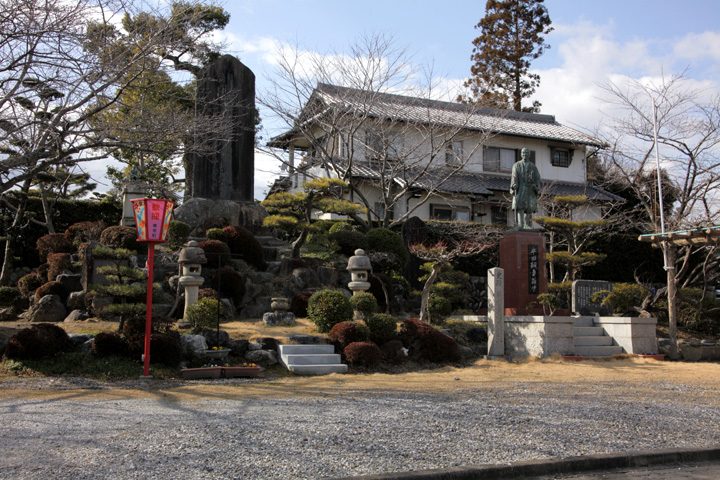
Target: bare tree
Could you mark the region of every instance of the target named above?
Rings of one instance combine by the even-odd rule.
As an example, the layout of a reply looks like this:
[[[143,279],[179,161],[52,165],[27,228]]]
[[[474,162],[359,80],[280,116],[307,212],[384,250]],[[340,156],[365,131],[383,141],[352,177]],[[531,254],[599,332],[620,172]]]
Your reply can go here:
[[[608,180],[627,189],[632,193],[637,206],[635,219],[643,224],[647,233],[669,232],[716,225],[720,216],[718,190],[720,185],[720,96],[715,92],[694,88],[681,74],[651,82],[630,81],[623,85],[611,83],[602,86],[615,109],[609,118],[609,132],[604,139],[609,146],[602,156]],[[677,287],[698,284],[707,285],[708,263],[717,263],[715,249],[691,244],[678,246],[663,241],[666,269],[668,273],[668,296],[671,342],[676,353],[676,333],[677,323],[675,307]],[[656,151],[660,157],[660,173],[656,165]],[[658,182],[665,190],[661,197],[658,192]],[[693,262],[700,255],[704,260]],[[653,140],[657,131],[657,143]]]
[[[173,111],[162,117],[155,116],[153,126],[121,124],[98,120],[118,104],[137,79],[149,72],[175,70],[175,56],[192,53],[185,47],[192,38],[201,44],[207,32],[202,23],[202,11],[180,2],[163,11],[153,11],[139,0],[80,0],[73,2],[61,0],[1,0],[0,27],[4,35],[0,36],[0,197],[7,202],[7,193],[57,166],[68,168],[87,162],[106,158],[113,149],[130,149],[167,154],[167,137],[184,138],[196,133],[193,116]],[[5,284],[9,278],[12,241],[8,241],[0,284]],[[209,120],[200,124],[215,136],[223,135],[222,123]],[[182,154],[185,147],[202,148],[203,142],[179,142],[176,154]],[[179,33],[179,25],[194,26]],[[15,208],[16,213],[22,215],[24,208]],[[16,224],[19,229],[23,222],[20,218]]]
[[[438,93],[431,80],[425,81],[426,87],[410,86],[422,77],[404,49],[397,48],[392,39],[379,35],[362,37],[349,47],[349,53],[333,52],[323,55],[290,48],[281,49],[277,71],[268,79],[272,87],[260,96],[260,102],[285,123],[288,132],[270,142],[270,147],[287,147],[294,142],[308,152],[304,165],[320,166],[315,172],[336,176],[348,184],[354,201],[362,203],[368,209],[366,218],[355,217],[366,229],[374,219],[386,226],[392,226],[407,219],[433,195],[441,195],[448,180],[466,167],[471,157],[492,134],[494,121],[499,121],[502,115],[498,110],[483,126],[470,124],[479,107],[428,100]],[[285,165],[289,160],[280,152],[270,150]],[[466,140],[462,149],[453,148],[453,141]],[[417,201],[407,202],[408,195],[414,195]],[[287,165],[292,170],[296,165]]]

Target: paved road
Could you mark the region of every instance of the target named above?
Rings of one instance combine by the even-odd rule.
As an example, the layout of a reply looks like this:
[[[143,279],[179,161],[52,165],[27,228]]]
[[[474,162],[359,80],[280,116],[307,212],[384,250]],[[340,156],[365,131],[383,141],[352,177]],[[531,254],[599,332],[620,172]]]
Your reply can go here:
[[[600,471],[589,474],[576,474],[548,476],[537,477],[533,480],[548,480],[552,479],[573,480],[651,480],[716,480],[720,479],[720,462],[710,462],[712,463],[674,465],[642,468],[634,469],[624,469]]]

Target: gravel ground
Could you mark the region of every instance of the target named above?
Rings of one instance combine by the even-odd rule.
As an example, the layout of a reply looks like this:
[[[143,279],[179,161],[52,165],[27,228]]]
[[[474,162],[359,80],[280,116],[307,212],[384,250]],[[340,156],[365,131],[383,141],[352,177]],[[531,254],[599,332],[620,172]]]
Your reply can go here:
[[[346,391],[314,397],[224,398],[173,401],[159,390],[150,398],[84,398],[81,389],[61,398],[42,395],[0,399],[3,447],[0,469],[1,479],[310,479],[494,463],[640,449],[707,446],[720,444],[720,408],[715,401],[697,401],[712,393],[700,387],[666,384],[628,387],[620,381],[583,384],[576,389],[545,383],[520,382],[500,387],[467,388],[452,394]],[[33,383],[39,389],[109,388],[106,384],[76,378]],[[176,382],[166,382],[153,387],[174,387]],[[3,382],[3,389],[14,386]]]

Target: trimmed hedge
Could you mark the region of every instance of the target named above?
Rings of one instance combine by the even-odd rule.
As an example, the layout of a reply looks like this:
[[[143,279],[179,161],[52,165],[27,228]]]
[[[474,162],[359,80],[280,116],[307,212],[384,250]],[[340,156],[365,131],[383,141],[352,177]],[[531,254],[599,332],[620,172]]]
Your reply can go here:
[[[328,333],[334,325],[343,322],[352,320],[353,315],[353,311],[349,301],[342,292],[331,290],[321,290],[312,295],[309,300],[307,310],[308,318],[317,326],[319,333]]]
[[[43,296],[50,295],[58,295],[63,302],[67,299],[68,293],[65,287],[62,283],[55,281],[51,281],[46,283],[40,287],[35,291],[35,299],[37,303]]]
[[[333,326],[328,334],[329,340],[338,346],[343,349],[351,343],[367,341],[370,337],[370,329],[364,324],[352,321],[348,321],[339,323]]]
[[[382,345],[396,337],[397,333],[397,319],[390,314],[380,313],[371,316],[365,321],[370,331],[370,339],[379,345]]]
[[[59,234],[51,234],[45,235],[39,238],[36,243],[36,246],[40,260],[44,262],[48,257],[48,255],[58,253],[74,253],[74,248],[71,242],[65,238],[64,234]]]
[[[461,358],[460,348],[458,344],[454,339],[434,328],[430,325],[417,319],[412,318],[404,321],[403,328],[403,342],[409,350],[411,355],[419,360],[424,360],[436,363],[458,362]]]
[[[226,267],[214,272],[212,280],[214,286],[219,285],[220,293],[227,298],[231,298],[233,302],[237,307],[241,304],[246,291],[244,279],[240,274],[232,268]],[[220,278],[218,283],[218,274]]]
[[[40,323],[32,327],[23,329],[9,339],[8,343],[5,348],[5,355],[7,358],[20,360],[25,359],[35,359],[49,356],[53,356],[66,350],[72,345],[66,332],[61,328],[55,325],[46,323]]]
[[[137,252],[145,252],[147,249],[147,244],[143,243],[137,241],[137,231],[135,227],[123,226],[112,226],[104,229],[100,236],[100,244],[117,248],[122,248]]]
[[[343,350],[343,354],[348,363],[358,366],[369,367],[378,365],[382,359],[382,354],[379,347],[374,342],[355,342],[350,344]]]
[[[383,252],[392,253],[398,257],[402,269],[406,265],[409,259],[409,253],[400,235],[387,228],[376,228],[369,231],[367,235],[370,250],[378,252]]]
[[[264,271],[267,267],[263,257],[262,247],[253,234],[247,229],[238,225],[232,225],[222,229],[227,238],[227,243],[232,253],[242,255],[242,259],[258,270]]]
[[[92,345],[92,350],[95,355],[99,357],[116,356],[122,356],[127,355],[129,348],[127,341],[121,337],[121,335],[115,332],[101,332],[94,337]]]
[[[230,247],[225,243],[218,240],[209,240],[205,241],[199,242],[198,246],[203,249],[206,255],[208,267],[217,268],[228,263],[230,259]]]
[[[43,285],[44,282],[40,278],[37,273],[32,273],[22,276],[18,281],[18,288],[23,296],[28,296],[33,295],[38,288]]]

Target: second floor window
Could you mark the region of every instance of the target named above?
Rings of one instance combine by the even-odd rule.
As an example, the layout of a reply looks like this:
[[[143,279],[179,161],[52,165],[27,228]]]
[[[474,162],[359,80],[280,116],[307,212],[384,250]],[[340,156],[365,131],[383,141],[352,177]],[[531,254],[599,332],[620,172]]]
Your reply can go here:
[[[463,160],[463,142],[457,140],[448,143],[446,147],[445,160],[446,165],[461,165]]]
[[[509,173],[518,156],[517,150],[513,149],[494,147],[487,147],[484,149],[483,160],[483,170],[490,172],[498,172]]]
[[[572,156],[573,150],[566,149],[560,148],[550,147],[551,153],[551,163],[553,166],[566,168],[569,167],[572,160]]]

